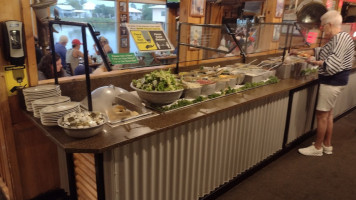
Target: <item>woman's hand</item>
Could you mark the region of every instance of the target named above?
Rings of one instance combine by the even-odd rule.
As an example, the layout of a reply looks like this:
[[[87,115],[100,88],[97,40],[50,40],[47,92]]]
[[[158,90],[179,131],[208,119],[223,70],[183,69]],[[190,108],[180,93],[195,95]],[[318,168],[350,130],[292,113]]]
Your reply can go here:
[[[321,66],[323,65],[324,61],[322,60],[316,61],[314,56],[312,56],[307,59],[307,63],[314,65]]]

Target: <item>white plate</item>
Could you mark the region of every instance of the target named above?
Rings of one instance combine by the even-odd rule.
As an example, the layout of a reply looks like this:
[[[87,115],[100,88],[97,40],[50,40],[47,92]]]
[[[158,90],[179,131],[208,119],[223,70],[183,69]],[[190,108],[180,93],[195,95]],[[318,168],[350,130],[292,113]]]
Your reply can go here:
[[[52,104],[42,105],[32,104],[32,109],[34,113],[35,117],[38,116],[40,116],[40,110],[46,107],[47,106],[59,104],[59,103],[70,102],[70,100],[68,100],[66,101]]]
[[[48,105],[60,103],[65,102],[71,99],[69,98],[71,97],[65,96],[60,96],[56,97],[50,97],[36,100],[31,103],[34,105]]]
[[[40,113],[47,114],[52,113],[56,113],[69,110],[74,108],[77,107],[79,108],[80,104],[79,102],[64,102],[66,103],[62,103],[50,106],[47,106],[40,111]]]
[[[47,93],[45,94],[38,94],[34,95],[24,96],[25,100],[36,100],[38,99],[52,97],[57,96],[61,96],[61,93]]]
[[[40,111],[41,118],[45,118],[43,119],[49,118],[47,119],[56,118],[72,112],[80,111],[80,109],[71,109],[64,112],[54,113],[44,113]]]
[[[38,85],[40,86],[31,87],[23,89],[23,93],[33,93],[46,91],[51,90],[55,90],[60,87],[58,86],[60,85]]]
[[[40,112],[41,119],[47,120],[48,118],[49,120],[57,118],[69,113],[74,112],[78,112],[81,110],[78,108],[74,109],[71,109],[64,112],[54,113],[44,113]]]
[[[37,112],[38,116],[40,114],[40,110],[46,107],[46,106],[50,106],[48,105],[41,106],[33,105],[32,108],[36,114]],[[55,104],[50,104],[53,105],[57,105]],[[70,101],[65,101],[68,102]]]
[[[50,126],[58,126],[57,122],[53,123],[55,122],[48,123],[44,122],[40,122],[43,124],[41,125]]]
[[[50,90],[42,92],[30,93],[24,93],[24,95],[25,97],[30,96],[41,95],[45,95],[51,93],[61,93],[61,90]]]
[[[70,102],[70,100],[62,102],[51,104],[46,104],[42,105],[32,104],[32,108],[38,110],[38,112],[43,108],[47,106],[54,105],[61,103]]]

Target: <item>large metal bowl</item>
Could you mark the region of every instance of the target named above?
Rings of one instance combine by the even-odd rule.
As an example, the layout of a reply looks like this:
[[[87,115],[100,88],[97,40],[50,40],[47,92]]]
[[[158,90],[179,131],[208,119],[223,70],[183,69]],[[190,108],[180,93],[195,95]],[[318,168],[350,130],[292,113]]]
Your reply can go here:
[[[130,86],[136,91],[138,95],[142,100],[151,104],[162,105],[164,105],[172,103],[177,100],[181,97],[184,89],[173,91],[147,91],[136,88],[131,82]]]
[[[62,126],[63,117],[59,118],[57,122],[58,122],[58,126],[59,126],[64,129],[65,132],[68,136],[76,138],[86,138],[94,136],[102,132],[104,128],[104,125],[107,121],[107,117],[105,116],[104,118],[105,120],[103,124],[97,126],[86,128],[71,128]]]

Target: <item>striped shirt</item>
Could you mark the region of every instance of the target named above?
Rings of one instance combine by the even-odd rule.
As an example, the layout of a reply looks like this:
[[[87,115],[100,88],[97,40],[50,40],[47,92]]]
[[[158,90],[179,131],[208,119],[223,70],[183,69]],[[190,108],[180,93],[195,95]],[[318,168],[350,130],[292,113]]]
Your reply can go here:
[[[348,76],[351,69],[353,65],[354,54],[355,48],[354,43],[351,37],[348,33],[344,32],[340,32],[331,38],[329,42],[322,47],[315,48],[315,56],[317,60],[324,60],[324,65],[319,68],[319,78],[321,83],[331,85],[346,85],[348,81]]]

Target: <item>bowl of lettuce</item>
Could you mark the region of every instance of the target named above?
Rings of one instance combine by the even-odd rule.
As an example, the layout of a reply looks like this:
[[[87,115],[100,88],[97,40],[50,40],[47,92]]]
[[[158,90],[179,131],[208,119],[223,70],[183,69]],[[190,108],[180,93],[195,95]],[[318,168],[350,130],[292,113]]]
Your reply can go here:
[[[144,101],[150,104],[163,105],[169,104],[179,99],[182,95],[184,89],[181,81],[173,74],[169,71],[161,70],[156,70],[148,74],[144,75],[144,77],[136,80],[132,80],[130,87],[137,91],[137,95]]]

